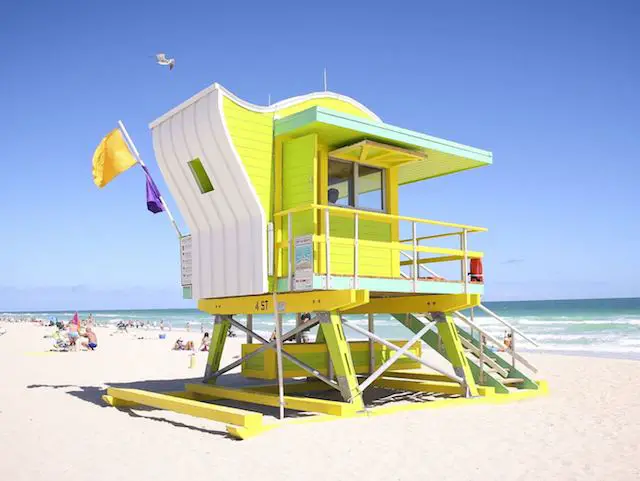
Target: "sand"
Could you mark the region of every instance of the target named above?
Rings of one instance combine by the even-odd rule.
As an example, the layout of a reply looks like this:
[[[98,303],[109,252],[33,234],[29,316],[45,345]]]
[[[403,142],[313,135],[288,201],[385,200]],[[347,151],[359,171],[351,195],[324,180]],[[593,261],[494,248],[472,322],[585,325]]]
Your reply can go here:
[[[244,442],[228,438],[222,424],[158,410],[120,410],[104,406],[100,399],[106,384],[168,390],[189,378],[201,377],[206,353],[197,354],[197,369],[190,369],[187,353],[169,351],[177,335],[199,341],[200,333],[171,333],[165,341],[154,339],[137,340],[131,335],[108,335],[113,331],[100,329],[98,351],[44,354],[51,341],[42,338],[51,329],[34,326],[7,324],[7,334],[0,336],[0,479],[12,480],[92,480],[147,479],[284,480],[345,479],[388,480],[416,478],[442,480],[640,480],[640,407],[638,384],[640,365],[638,361],[530,354],[550,386],[550,395],[501,405],[478,405],[397,413],[393,415],[286,426]],[[227,362],[239,353],[240,339],[232,339],[224,354]],[[142,336],[157,338],[157,333],[140,331]]]

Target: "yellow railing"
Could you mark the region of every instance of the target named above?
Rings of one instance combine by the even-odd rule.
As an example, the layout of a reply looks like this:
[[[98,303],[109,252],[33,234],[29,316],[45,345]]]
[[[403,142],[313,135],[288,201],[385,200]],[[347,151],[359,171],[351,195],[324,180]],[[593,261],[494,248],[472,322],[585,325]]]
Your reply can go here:
[[[353,216],[357,214],[361,219],[368,219],[388,221],[391,220],[405,221],[444,227],[456,228],[465,230],[469,233],[476,232],[487,232],[487,228],[448,222],[431,220],[391,214],[361,210],[350,208],[334,206],[314,204],[301,206],[285,210],[274,214],[274,217],[282,217],[286,215],[301,212],[312,210],[322,210],[344,216]],[[452,235],[455,233],[447,233],[447,235]]]
[[[331,271],[331,246],[353,247],[353,271],[354,287],[358,286],[358,275],[359,253],[362,248],[384,249],[404,255],[408,260],[402,261],[398,260],[400,270],[402,266],[411,266],[411,277],[407,276],[399,270],[400,276],[413,280],[414,291],[419,276],[418,269],[423,268],[434,275],[430,269],[423,267],[423,263],[461,261],[461,282],[465,283],[465,293],[468,287],[468,259],[483,257],[483,253],[469,250],[467,246],[467,234],[478,232],[487,232],[486,228],[455,223],[439,221],[326,205],[313,204],[284,210],[273,215],[278,220],[287,219],[286,241],[281,222],[277,223],[275,240],[274,245],[276,266],[280,259],[285,260],[282,253],[286,250],[287,270],[290,290],[292,287],[293,228],[292,224],[293,214],[311,211],[324,215],[317,219],[321,227],[312,236],[313,244],[318,247],[318,252],[324,251],[323,273],[326,277],[326,286],[330,289]],[[389,224],[404,222],[411,222],[412,234],[410,239],[388,241],[366,240],[359,238],[359,220],[377,221]],[[330,229],[330,220],[331,216],[352,218],[354,222],[353,238],[338,237],[326,234]],[[460,249],[420,245],[422,241],[458,235],[460,242]],[[454,231],[419,237],[416,234],[416,229],[419,224],[454,229]],[[421,253],[436,255],[436,257],[420,258]],[[276,268],[275,272],[281,271]]]

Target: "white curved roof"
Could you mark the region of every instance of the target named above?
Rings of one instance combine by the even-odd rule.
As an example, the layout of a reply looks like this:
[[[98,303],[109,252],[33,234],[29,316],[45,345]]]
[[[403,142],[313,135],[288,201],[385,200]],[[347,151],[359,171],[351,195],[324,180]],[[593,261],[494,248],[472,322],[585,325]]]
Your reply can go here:
[[[253,104],[238,97],[219,84],[215,83],[200,92],[160,117],[149,124],[151,129],[170,118],[201,98],[207,95],[213,91],[219,91],[244,107],[254,111],[266,113],[273,112],[310,100],[322,98],[330,98],[343,101],[351,104],[368,114],[373,119],[380,122],[383,121],[375,113],[353,98],[329,91],[315,92],[299,96],[288,98],[268,106],[261,106]]]

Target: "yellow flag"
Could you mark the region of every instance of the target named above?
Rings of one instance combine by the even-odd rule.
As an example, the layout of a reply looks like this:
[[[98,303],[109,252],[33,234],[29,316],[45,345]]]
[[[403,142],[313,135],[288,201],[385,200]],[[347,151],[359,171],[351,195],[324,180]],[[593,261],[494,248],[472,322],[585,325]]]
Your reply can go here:
[[[93,178],[94,182],[98,187],[102,188],[118,175],[136,164],[136,160],[130,151],[124,139],[120,130],[116,128],[104,137],[95,151],[93,158]]]

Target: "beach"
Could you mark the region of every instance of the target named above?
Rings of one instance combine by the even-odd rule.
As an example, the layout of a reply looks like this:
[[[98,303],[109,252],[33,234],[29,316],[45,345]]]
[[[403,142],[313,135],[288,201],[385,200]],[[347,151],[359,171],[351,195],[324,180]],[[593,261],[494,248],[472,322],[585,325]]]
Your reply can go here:
[[[0,472],[4,480],[66,480],[165,479],[187,477],[222,479],[407,479],[426,476],[439,480],[500,479],[511,480],[548,479],[571,480],[635,480],[640,478],[640,401],[637,395],[640,361],[536,354],[529,355],[549,384],[550,394],[507,404],[487,404],[411,411],[369,418],[342,419],[330,422],[291,424],[246,441],[230,439],[220,423],[163,411],[142,409],[120,410],[107,406],[100,400],[106,386],[136,387],[158,391],[176,389],[187,379],[201,379],[207,353],[197,353],[195,369],[189,368],[189,353],[170,351],[177,336],[199,344],[201,333],[172,331],[161,341],[155,331],[113,335],[115,328],[98,328],[98,349],[94,352],[47,353],[52,341],[43,337],[52,329],[28,324],[3,324],[8,333],[0,337]],[[229,339],[222,364],[232,361],[244,339],[240,337]]]

